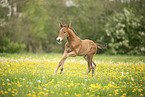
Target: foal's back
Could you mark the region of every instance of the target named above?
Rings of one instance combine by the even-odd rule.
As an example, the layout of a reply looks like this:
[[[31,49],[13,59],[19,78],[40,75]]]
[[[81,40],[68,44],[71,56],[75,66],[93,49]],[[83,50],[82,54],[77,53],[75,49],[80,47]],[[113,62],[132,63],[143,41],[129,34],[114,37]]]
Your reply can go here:
[[[97,45],[91,40],[86,39],[81,41],[81,45],[80,49],[78,53],[78,55],[86,55],[92,50],[96,50],[96,51],[93,52],[97,52],[97,47]]]

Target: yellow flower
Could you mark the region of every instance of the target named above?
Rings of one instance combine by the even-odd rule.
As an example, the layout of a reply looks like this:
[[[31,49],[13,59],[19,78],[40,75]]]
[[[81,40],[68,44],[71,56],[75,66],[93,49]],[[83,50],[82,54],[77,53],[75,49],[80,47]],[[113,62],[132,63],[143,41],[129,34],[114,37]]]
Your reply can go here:
[[[31,95],[31,93],[27,93],[29,94],[25,94],[30,97]]]
[[[2,84],[3,85],[5,85],[4,81]]]
[[[135,89],[131,92],[135,92],[137,90]]]
[[[3,90],[1,90],[1,93],[4,94]]]
[[[14,93],[14,91],[10,91],[13,93]]]
[[[33,94],[32,97],[36,97],[37,96]]]
[[[123,93],[124,96],[126,96],[126,93]]]
[[[143,89],[138,89],[139,92],[143,91]]]
[[[10,87],[8,90],[9,91],[11,91]]]
[[[5,95],[6,94],[9,92],[5,91]]]
[[[143,96],[143,94],[140,94],[140,96]]]
[[[89,93],[86,93],[86,95],[89,95]]]
[[[11,85],[9,82],[7,85]]]
[[[65,94],[68,94],[68,92],[65,92]]]
[[[89,97],[94,97],[94,95],[90,95]]]

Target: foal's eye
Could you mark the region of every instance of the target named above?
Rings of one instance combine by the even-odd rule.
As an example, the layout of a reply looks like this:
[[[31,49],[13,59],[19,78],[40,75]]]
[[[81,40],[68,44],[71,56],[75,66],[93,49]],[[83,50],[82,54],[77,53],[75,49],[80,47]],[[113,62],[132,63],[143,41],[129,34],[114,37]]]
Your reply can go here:
[[[64,33],[66,33],[65,31]]]

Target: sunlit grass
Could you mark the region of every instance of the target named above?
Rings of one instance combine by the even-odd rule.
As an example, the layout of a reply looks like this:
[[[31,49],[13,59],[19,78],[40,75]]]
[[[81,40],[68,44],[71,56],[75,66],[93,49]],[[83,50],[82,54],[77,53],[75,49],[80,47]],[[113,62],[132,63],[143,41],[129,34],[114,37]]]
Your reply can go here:
[[[85,61],[82,57],[68,58],[64,66],[64,72],[61,76],[59,73],[57,75],[53,75],[55,70],[62,55],[60,54],[22,54],[24,55],[18,54],[1,54],[0,61],[0,97],[7,97],[11,96],[22,97],[59,97],[94,97],[98,96],[103,97],[101,96],[107,97],[105,96],[112,97],[116,96],[119,97],[136,97],[145,96],[144,90],[145,88],[144,83],[145,85],[145,62],[144,57],[130,56],[120,56],[98,55],[93,58],[96,63],[96,73],[94,77],[91,77],[91,73],[88,75],[84,75],[87,69],[87,65]]]

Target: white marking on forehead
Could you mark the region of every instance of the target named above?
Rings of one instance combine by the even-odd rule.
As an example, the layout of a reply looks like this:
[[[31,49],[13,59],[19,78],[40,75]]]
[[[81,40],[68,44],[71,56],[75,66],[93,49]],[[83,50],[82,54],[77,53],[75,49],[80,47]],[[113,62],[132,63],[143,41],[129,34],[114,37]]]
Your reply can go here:
[[[61,30],[59,31],[62,31],[62,27]]]

